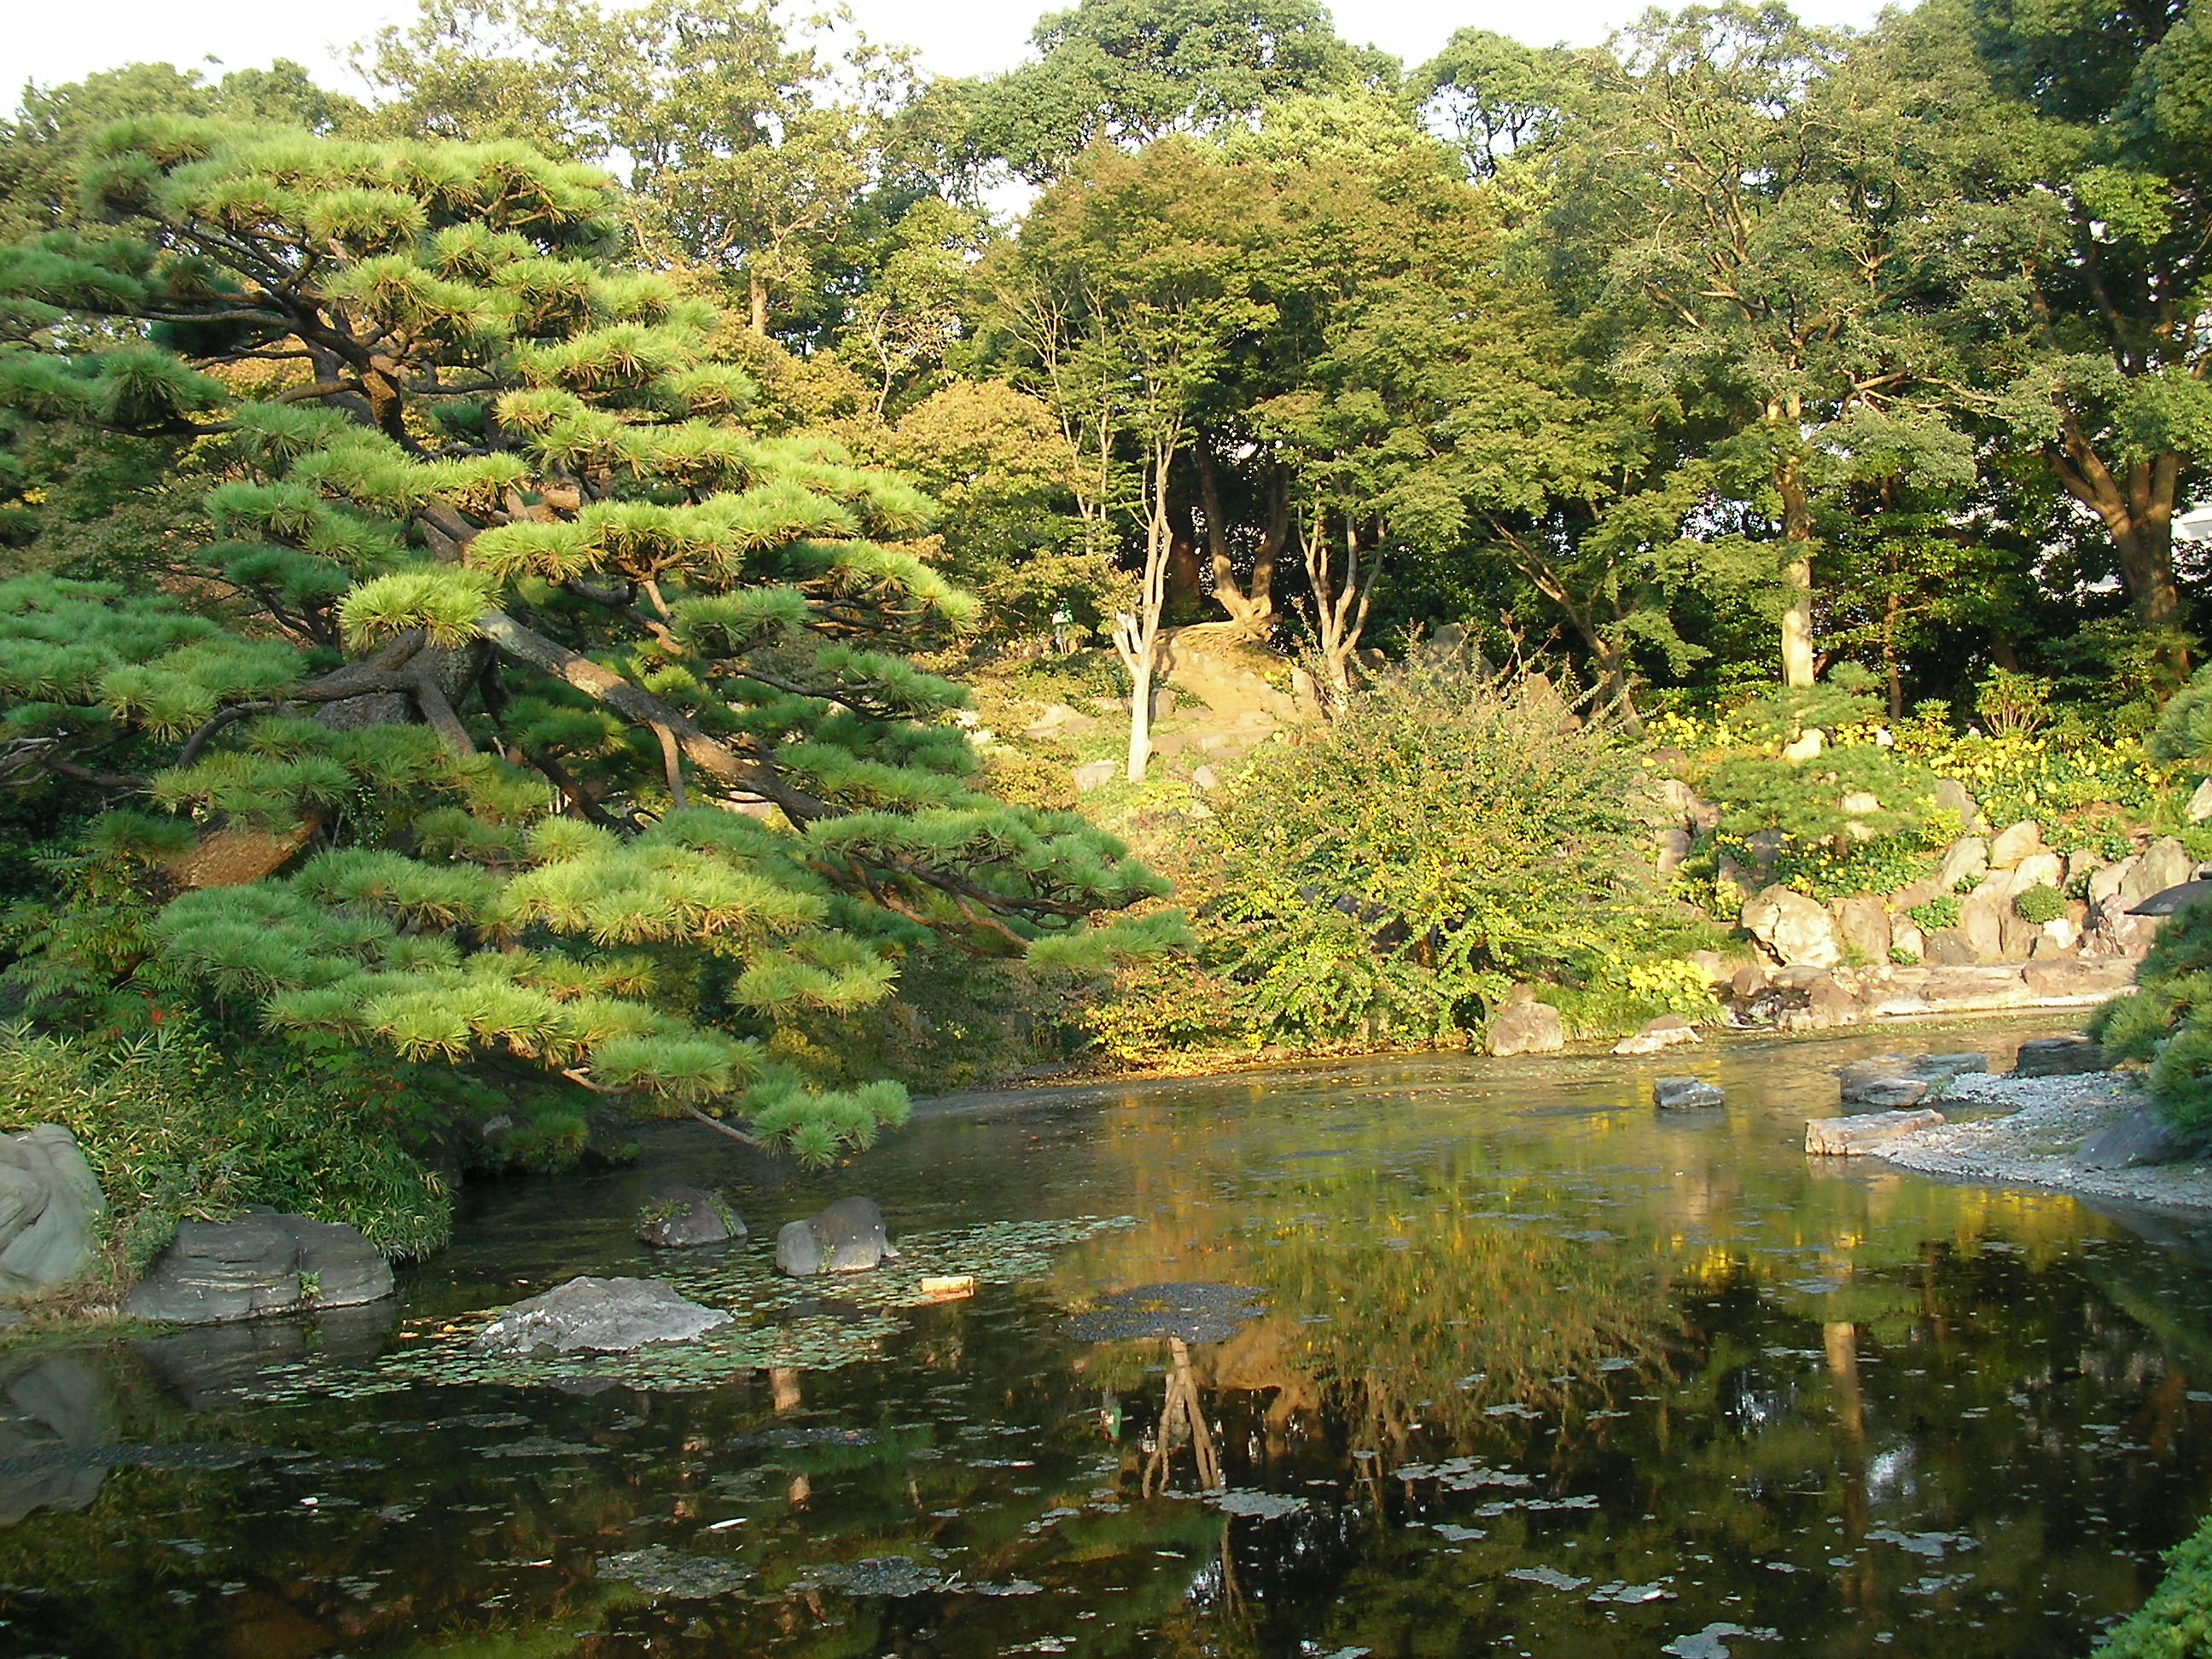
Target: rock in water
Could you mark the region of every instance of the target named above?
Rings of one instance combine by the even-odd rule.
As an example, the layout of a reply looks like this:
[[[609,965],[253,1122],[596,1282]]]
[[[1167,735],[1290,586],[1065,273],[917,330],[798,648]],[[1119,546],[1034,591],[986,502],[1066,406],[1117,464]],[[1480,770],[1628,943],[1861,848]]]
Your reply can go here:
[[[1654,1053],[1677,1043],[1702,1041],[1688,1020],[1679,1015],[1669,1014],[1657,1018],[1615,1045],[1613,1052],[1618,1054],[1640,1054]]]
[[[1528,1053],[1554,1052],[1564,1047],[1564,1033],[1559,1010],[1547,1004],[1527,1000],[1507,1007],[1492,1022],[1486,1044],[1492,1055],[1504,1057]]]
[[[855,1196],[837,1200],[811,1218],[786,1224],[779,1232],[776,1255],[777,1269],[793,1277],[811,1277],[822,1273],[868,1271],[898,1255],[886,1237],[880,1210],[872,1200]]]
[[[1916,1110],[1895,1110],[1851,1116],[1808,1121],[1806,1127],[1806,1151],[1811,1154],[1844,1156],[1865,1155],[1895,1139],[1918,1130],[1942,1124],[1946,1120],[1941,1112],[1926,1109]]]
[[[1929,1093],[1929,1082],[1912,1074],[1912,1063],[1903,1054],[1886,1054],[1853,1062],[1838,1071],[1840,1102],[1847,1113],[1857,1110],[1887,1110],[1914,1105]]]
[[[2024,1077],[2062,1076],[2088,1073],[2107,1069],[2101,1046],[2083,1037],[2059,1037],[2029,1041],[2020,1045],[2013,1074]]]
[[[1923,1054],[1911,1060],[1911,1073],[1933,1084],[1946,1082],[1962,1075],[1984,1073],[1989,1070],[1987,1056],[1978,1051]]]
[[[727,1203],[717,1194],[686,1185],[678,1184],[654,1188],[639,1214],[635,1231],[642,1242],[657,1248],[683,1248],[717,1243],[748,1237],[748,1229]]]
[[[252,1207],[234,1222],[180,1222],[176,1237],[126,1298],[125,1311],[139,1318],[189,1324],[220,1323],[318,1307],[347,1306],[374,1301],[392,1293],[393,1281],[388,1261],[356,1228]]]
[[[94,1221],[105,1212],[102,1194],[69,1129],[50,1123],[15,1135],[0,1136],[0,1295],[35,1294],[75,1279],[90,1262]]]
[[[1653,1086],[1654,1104],[1661,1110],[1677,1110],[1721,1106],[1724,1102],[1724,1092],[1718,1087],[1697,1078],[1668,1078],[1659,1079]]]
[[[732,1321],[731,1314],[691,1303],[664,1282],[649,1279],[580,1276],[540,1296],[514,1304],[481,1333],[471,1345],[472,1352],[529,1355],[539,1351],[627,1352],[647,1345],[686,1341]]]

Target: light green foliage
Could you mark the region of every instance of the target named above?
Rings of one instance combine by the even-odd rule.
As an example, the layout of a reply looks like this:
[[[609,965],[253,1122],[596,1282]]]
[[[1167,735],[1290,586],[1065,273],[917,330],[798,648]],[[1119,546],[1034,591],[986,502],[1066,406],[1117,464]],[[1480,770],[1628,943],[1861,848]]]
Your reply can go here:
[[[213,562],[268,609],[246,637],[166,601],[41,577],[18,583],[0,637],[0,678],[21,769],[88,771],[74,756],[143,756],[149,775],[118,777],[212,845],[232,827],[307,842],[290,874],[191,890],[116,925],[138,930],[137,951],[69,947],[78,979],[113,975],[112,998],[198,1006],[226,1032],[267,1029],[322,1052],[363,1043],[420,1063],[520,1065],[659,1111],[712,1109],[748,1120],[753,1137],[822,1162],[903,1120],[903,1089],[866,1079],[831,1087],[770,1050],[782,1020],[867,1006],[891,989],[902,953],[933,931],[1006,957],[1158,890],[1120,847],[1076,817],[1009,809],[974,787],[976,759],[948,715],[967,695],[900,654],[971,620],[974,605],[911,546],[936,512],[921,491],[815,434],[760,437],[736,422],[751,386],[714,357],[714,310],[666,283],[605,263],[617,203],[605,175],[515,145],[365,144],[181,121],[112,131],[94,143],[94,187],[133,219],[117,231],[0,252],[0,287],[62,316],[159,319],[196,341],[202,366],[238,365],[282,337],[337,353],[337,380],[307,403],[245,403],[211,445]],[[517,1155],[542,1164],[581,1141],[580,1115],[540,1114]],[[1062,948],[1103,960],[1160,939],[1156,930]],[[141,887],[198,867],[175,849]],[[167,384],[216,385],[170,357]],[[77,362],[59,349],[33,360],[67,375]]]
[[[1410,669],[1354,699],[1346,714],[1293,747],[1263,751],[1222,799],[1216,822],[1222,896],[1210,906],[1224,974],[1242,988],[1246,1018],[1271,1041],[1433,1040],[1473,1028],[1512,981],[1554,975],[1589,978],[1631,950],[1651,900],[1632,886],[1638,836],[1626,807],[1632,768],[1628,755],[1601,729],[1576,726],[1553,694],[1526,683],[1485,683],[1464,673]]]
[[[2145,1606],[2110,1632],[2093,1652],[2090,1659],[2203,1659],[2212,1653],[2212,1521],[2165,1555],[2167,1571]]]
[[[2038,885],[2026,890],[2015,896],[2013,903],[2014,911],[2023,921],[2039,927],[2063,916],[2066,913],[2067,904],[2064,896],[2054,887]]]

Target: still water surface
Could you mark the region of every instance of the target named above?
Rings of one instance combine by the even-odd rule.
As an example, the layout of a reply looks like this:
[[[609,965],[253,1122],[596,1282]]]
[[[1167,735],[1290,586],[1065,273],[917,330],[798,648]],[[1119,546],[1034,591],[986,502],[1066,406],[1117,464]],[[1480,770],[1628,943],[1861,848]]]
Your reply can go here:
[[[1104,1655],[2079,1656],[2157,1580],[2157,1558],[2212,1504],[2212,1239],[2051,1195],[1961,1187],[1802,1154],[1802,1119],[1833,1109],[1832,1066],[1899,1039],[1739,1043],[1680,1060],[1728,1087],[1725,1109],[1662,1118],[1646,1103],[1656,1063],[1424,1059],[1056,1095],[928,1116],[851,1168],[821,1177],[773,1168],[690,1127],[653,1132],[636,1170],[471,1189],[454,1249],[404,1279],[398,1306],[142,1343],[0,1357],[0,1653],[106,1656]],[[676,1175],[729,1190],[756,1236],[682,1272],[792,1364],[665,1377],[566,1376],[554,1387],[449,1381],[469,1315],[579,1273],[668,1272],[629,1231],[645,1187]],[[781,1296],[764,1270],[776,1224],[850,1189],[871,1192],[930,1267],[982,1271],[974,1299],[921,1308]],[[1936,1038],[2007,1054],[2022,1030]]]

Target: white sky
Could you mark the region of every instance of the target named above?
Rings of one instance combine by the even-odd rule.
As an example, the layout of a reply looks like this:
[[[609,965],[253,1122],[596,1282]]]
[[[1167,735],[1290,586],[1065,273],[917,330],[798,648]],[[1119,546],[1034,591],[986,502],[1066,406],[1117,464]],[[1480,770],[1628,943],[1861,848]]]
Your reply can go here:
[[[50,86],[135,60],[205,68],[210,56],[225,69],[265,65],[272,58],[288,57],[305,64],[325,86],[358,90],[342,68],[344,48],[381,27],[414,15],[414,0],[356,0],[333,6],[300,5],[296,0],[204,0],[193,6],[170,0],[16,0],[0,39],[0,107],[11,108],[27,80]],[[1337,0],[1339,33],[1382,46],[1411,64],[1427,58],[1460,26],[1486,27],[1538,45],[1594,43],[1644,9],[1644,0],[1553,0],[1541,6],[1495,0]],[[860,25],[873,38],[918,46],[927,70],[953,76],[991,72],[1018,62],[1035,19],[1042,10],[1064,9],[1073,0],[850,0]],[[1796,9],[1810,21],[1865,25],[1875,15],[1875,0],[1801,0]]]

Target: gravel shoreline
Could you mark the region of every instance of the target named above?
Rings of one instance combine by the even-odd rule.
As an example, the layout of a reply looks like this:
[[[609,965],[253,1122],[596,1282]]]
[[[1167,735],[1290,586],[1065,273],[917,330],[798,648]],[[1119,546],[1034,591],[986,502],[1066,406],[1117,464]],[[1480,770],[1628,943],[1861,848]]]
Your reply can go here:
[[[2088,1169],[2073,1163],[2071,1155],[2088,1135],[2145,1106],[2148,1100],[2135,1074],[2100,1073],[2075,1076],[2024,1078],[2002,1074],[1970,1074],[1956,1078],[1933,1106],[1950,1115],[1962,1109],[1995,1109],[2003,1115],[1978,1115],[1915,1132],[1882,1147],[1875,1156],[1899,1167],[1939,1176],[2057,1190],[2161,1210],[2212,1214],[2212,1165],[2203,1162],[2129,1169]]]

